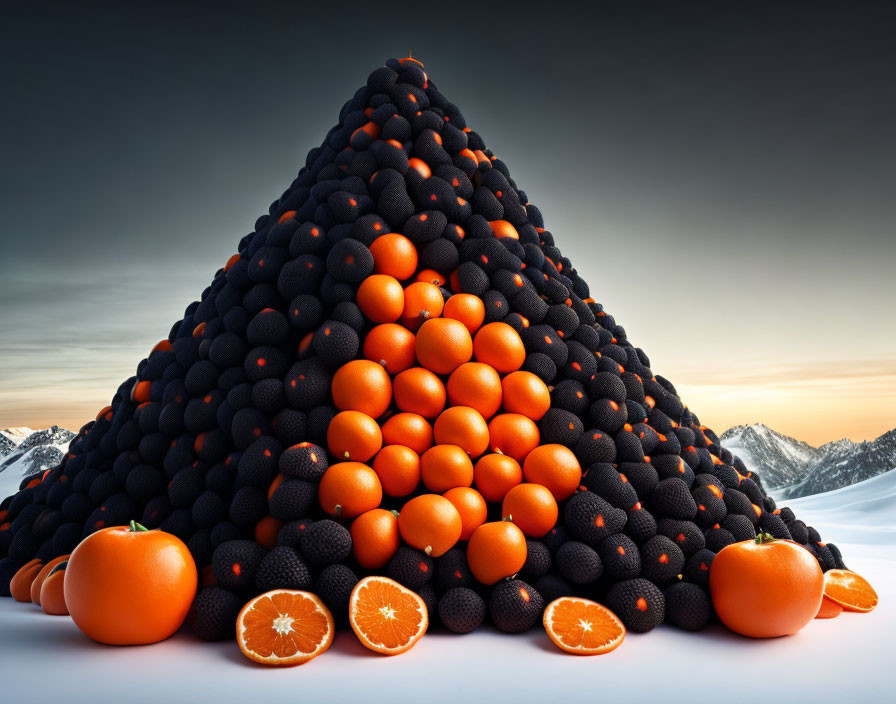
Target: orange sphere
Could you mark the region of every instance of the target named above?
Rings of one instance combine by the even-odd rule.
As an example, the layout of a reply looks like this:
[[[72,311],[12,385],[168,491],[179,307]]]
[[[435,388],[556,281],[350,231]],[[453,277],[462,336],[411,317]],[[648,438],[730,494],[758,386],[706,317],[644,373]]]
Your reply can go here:
[[[518,333],[508,324],[500,322],[492,322],[479,329],[475,336],[473,343],[473,352],[477,361],[489,364],[495,368],[498,372],[507,373],[518,370],[525,360],[526,352],[522,341]]]
[[[581,481],[582,472],[578,461],[573,452],[565,446],[558,444],[546,444],[538,447],[531,451],[526,457],[523,464],[523,470],[526,481],[542,485],[548,488],[558,502],[567,498],[575,492]]]
[[[402,315],[404,308],[404,291],[399,281],[394,277],[383,274],[372,274],[362,281],[357,291],[356,302],[363,313],[372,321],[378,323],[389,323],[398,320]]]
[[[438,287],[443,287],[447,282],[447,278],[439,272],[433,269],[424,269],[417,273],[414,279],[417,282],[428,282],[433,284]]]
[[[67,561],[70,555],[66,554],[55,558],[45,564],[41,570],[37,574],[31,584],[31,600],[33,604],[41,605],[41,599],[40,595],[43,584],[54,568],[61,563]]]
[[[488,425],[480,413],[472,408],[464,406],[453,406],[446,409],[439,415],[434,424],[434,437],[437,444],[458,445],[474,459],[485,452],[489,445],[489,436]]]
[[[365,337],[363,344],[363,356],[367,359],[382,365],[389,374],[397,374],[413,366],[416,362],[415,343],[415,335],[404,326],[394,323],[385,323],[372,328]]]
[[[81,631],[98,642],[115,645],[131,645],[155,643],[171,636],[182,624],[190,608],[197,589],[198,578],[196,565],[186,545],[178,537],[159,530],[147,530],[132,522],[131,526],[117,526],[103,529],[91,534],[81,541],[70,556],[64,577],[64,601],[73,620]]]
[[[443,410],[446,400],[446,389],[440,378],[432,372],[422,367],[412,367],[396,375],[393,384],[393,394],[396,405],[400,410],[418,414],[426,418],[435,418]]]
[[[69,613],[65,602],[64,591],[64,578],[66,565],[62,565],[59,569],[54,569],[42,583],[39,602],[45,613],[52,615],[68,615]]]
[[[389,407],[392,397],[392,387],[389,375],[382,365],[366,359],[358,359],[347,362],[335,372],[331,384],[331,391],[335,405],[341,410],[359,411],[373,418],[381,416]]]
[[[721,621],[730,629],[745,636],[756,638],[766,638],[794,634],[809,623],[818,613],[824,594],[824,575],[816,558],[808,549],[792,541],[776,540],[764,533],[757,538],[728,545],[718,552],[713,561],[709,577],[709,584],[713,606]]]
[[[550,407],[551,402],[550,393],[545,383],[537,375],[524,371],[516,371],[505,376],[502,381],[502,394],[504,410],[511,413],[518,413],[526,416],[536,421],[541,419]]]
[[[461,515],[451,501],[437,494],[423,494],[408,501],[401,509],[398,519],[399,530],[402,538],[409,545],[423,551],[431,557],[439,557],[453,547],[461,537],[462,531]]]
[[[435,445],[424,453],[421,457],[421,474],[424,485],[431,491],[441,493],[458,486],[471,486],[473,479],[474,471],[472,463],[467,453],[461,448],[455,445]]]
[[[522,482],[523,476],[522,468],[517,460],[510,456],[498,453],[493,453],[481,456],[474,466],[474,482],[477,489],[488,502],[501,502],[509,490]]]
[[[525,563],[527,555],[526,537],[518,527],[508,520],[481,524],[471,535],[467,548],[467,560],[474,577],[482,584],[491,585],[504,578],[517,574]]]
[[[493,232],[497,238],[508,237],[518,240],[519,236],[518,232],[511,222],[501,219],[499,220],[490,221],[489,224]]]
[[[382,426],[383,443],[390,445],[402,444],[410,448],[420,456],[433,445],[433,433],[431,425],[424,417],[415,413],[401,412],[390,416]]]
[[[31,586],[34,580],[45,564],[40,560],[36,558],[24,564],[13,576],[9,584],[10,594],[17,602],[31,602]]]
[[[416,270],[418,262],[418,256],[416,248],[410,240],[401,234],[389,233],[376,238],[369,248],[374,260],[374,269],[377,274],[383,274],[391,276],[400,281],[410,278]]]
[[[469,487],[454,487],[443,494],[444,498],[448,499],[456,508],[461,518],[462,528],[460,540],[467,541],[475,530],[487,520],[488,507],[484,498],[477,490]]]
[[[398,519],[394,513],[380,508],[375,508],[361,514],[352,522],[350,530],[353,552],[356,560],[364,569],[377,569],[386,565],[398,549],[400,545],[398,525]]]
[[[407,496],[415,491],[421,479],[420,459],[417,453],[409,447],[398,444],[392,444],[383,447],[374,459],[372,466],[380,480],[385,494],[394,497]]]
[[[256,523],[254,530],[254,538],[257,543],[269,550],[276,546],[278,534],[284,522],[271,516],[265,516]]]
[[[459,405],[471,407],[480,413],[484,418],[488,419],[498,411],[502,402],[502,382],[499,375],[492,366],[476,362],[467,362],[456,368],[451,374],[446,385],[448,399],[452,405]]]
[[[481,327],[485,318],[485,309],[484,302],[477,296],[470,294],[458,293],[449,297],[445,303],[442,315],[446,318],[454,319],[462,322],[472,336]]]
[[[321,479],[318,489],[318,497],[321,507],[332,516],[343,518],[351,518],[378,507],[382,499],[382,486],[375,471],[361,462],[341,462],[329,466]]]
[[[427,282],[415,282],[406,287],[404,292],[405,298],[405,305],[401,320],[404,325],[412,330],[417,330],[423,322],[432,318],[436,318],[440,316],[444,306],[444,299],[438,286]]]
[[[382,432],[376,421],[370,416],[359,411],[347,410],[339,413],[331,420],[327,432],[327,441],[330,452],[338,458],[360,462],[366,462],[376,454],[382,447]]]
[[[520,528],[527,537],[536,538],[544,537],[555,525],[558,517],[558,507],[557,502],[551,492],[544,486],[527,482],[519,484],[508,491],[502,502],[502,519],[510,520]]]
[[[527,455],[538,446],[540,439],[540,433],[537,425],[530,419],[524,415],[511,413],[503,413],[493,417],[488,426],[490,439],[489,447],[494,452],[499,452],[512,457],[519,462],[523,462]]]
[[[416,338],[416,352],[417,358],[422,366],[437,374],[444,375],[449,374],[472,357],[473,343],[468,330],[460,321],[444,318],[436,318],[425,321],[418,330]]]

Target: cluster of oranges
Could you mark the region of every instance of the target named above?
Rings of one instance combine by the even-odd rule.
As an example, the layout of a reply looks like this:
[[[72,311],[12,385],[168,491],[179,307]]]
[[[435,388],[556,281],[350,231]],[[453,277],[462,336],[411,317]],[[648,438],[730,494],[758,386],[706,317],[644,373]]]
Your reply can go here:
[[[536,375],[520,369],[527,354],[522,340],[510,324],[486,321],[485,305],[480,297],[462,292],[443,298],[444,275],[431,269],[418,272],[415,244],[399,233],[378,236],[371,246],[376,270],[360,284],[356,301],[364,315],[376,324],[363,339],[362,358],[350,361],[334,373],[331,390],[337,412],[327,431],[328,450],[341,461],[329,467],[319,484],[319,502],[325,511],[335,517],[355,520],[352,526],[356,560],[368,570],[385,566],[402,541],[437,558],[460,541],[468,541],[468,560],[474,576],[485,585],[516,573],[526,560],[526,538],[542,537],[556,525],[559,502],[575,493],[582,471],[573,452],[563,445],[541,445],[537,422],[550,407],[550,388]],[[384,497],[410,497],[397,516],[379,507]],[[488,521],[490,504],[500,504],[501,521]]]

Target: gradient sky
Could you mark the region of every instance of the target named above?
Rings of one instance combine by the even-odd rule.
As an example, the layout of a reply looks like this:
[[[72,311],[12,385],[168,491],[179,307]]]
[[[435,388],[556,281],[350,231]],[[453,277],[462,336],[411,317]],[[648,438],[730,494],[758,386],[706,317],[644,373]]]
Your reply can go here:
[[[76,4],[5,3],[0,16],[0,426],[61,424],[75,429],[93,416],[233,252],[239,239],[294,177],[308,149],[319,144],[346,101],[384,59],[414,50],[435,82],[504,161],[593,291],[704,421],[719,431],[735,423],[758,421],[815,444],[844,437],[869,440],[896,425],[896,106],[896,5],[884,2],[683,2],[652,4],[624,1],[597,3],[586,10],[565,3],[499,3],[493,11],[465,3],[274,3]]]

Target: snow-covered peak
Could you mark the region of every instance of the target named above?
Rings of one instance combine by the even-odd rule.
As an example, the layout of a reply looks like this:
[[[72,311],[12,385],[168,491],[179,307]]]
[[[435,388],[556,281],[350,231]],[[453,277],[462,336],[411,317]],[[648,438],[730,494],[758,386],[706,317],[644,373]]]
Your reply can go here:
[[[878,475],[896,466],[896,428],[874,440],[857,443],[846,438],[825,444],[817,448],[771,429],[761,423],[734,426],[721,435],[721,444],[744,461],[747,467],[761,476],[764,486],[782,497],[793,498],[844,487]]]
[[[16,492],[23,478],[35,474],[58,464],[61,460],[75,434],[71,431],[54,425],[49,428],[35,431],[27,428],[16,428],[0,431],[0,499]]]
[[[35,431],[30,428],[22,426],[23,427],[16,427],[0,429],[0,437],[5,438],[17,446],[18,445]]]

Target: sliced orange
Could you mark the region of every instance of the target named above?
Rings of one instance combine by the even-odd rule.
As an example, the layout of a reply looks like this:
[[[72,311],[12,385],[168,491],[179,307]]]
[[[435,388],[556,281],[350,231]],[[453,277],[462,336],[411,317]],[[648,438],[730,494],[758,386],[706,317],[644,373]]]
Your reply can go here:
[[[327,651],[332,642],[335,629],[332,614],[317,596],[308,592],[284,589],[277,589],[262,594],[249,601],[238,614],[236,625],[236,635],[239,646],[245,656],[256,662],[269,665],[300,665]]]
[[[351,593],[349,608],[350,625],[362,643],[368,648],[378,653],[392,655],[403,653],[415,645],[426,632],[428,625],[428,615],[425,603],[420,596],[395,581],[385,577],[369,576],[359,581]]]
[[[879,600],[876,592],[864,578],[852,571],[841,569],[832,569],[824,573],[824,596],[841,605],[847,611],[869,612],[877,606]]]
[[[593,655],[611,652],[621,644],[626,634],[625,626],[614,613],[599,603],[586,599],[574,597],[561,597],[548,604],[543,614],[543,623],[548,635],[555,645],[567,652],[582,655]]]
[[[843,607],[839,604],[824,596],[818,611],[814,618],[819,619],[830,619],[839,616],[843,611]]]

